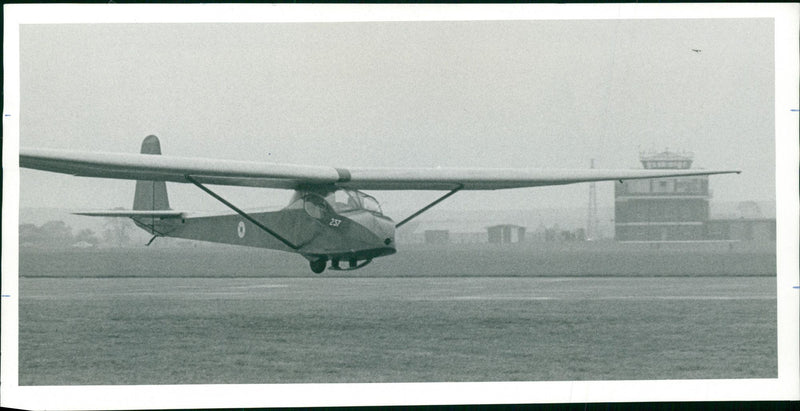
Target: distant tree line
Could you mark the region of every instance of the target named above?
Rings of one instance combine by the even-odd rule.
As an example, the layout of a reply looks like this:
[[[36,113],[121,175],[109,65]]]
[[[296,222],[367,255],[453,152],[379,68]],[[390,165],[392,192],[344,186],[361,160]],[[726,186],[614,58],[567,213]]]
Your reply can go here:
[[[545,234],[545,241],[567,242],[572,241],[586,241],[585,229],[581,228],[576,229],[572,231],[568,230],[562,230],[557,227],[551,228],[546,229]]]
[[[550,227],[546,227],[541,223],[531,235],[534,241],[559,242],[585,241],[587,240],[586,233],[584,228],[578,228],[573,230],[561,229],[557,223]]]
[[[21,247],[31,246],[52,248],[69,247],[96,247],[101,246],[122,247],[131,243],[130,233],[131,229],[131,222],[124,219],[113,219],[109,218],[104,225],[103,233],[98,234],[90,229],[82,229],[73,234],[73,229],[63,221],[49,221],[39,226],[32,224],[19,224],[19,243]]]

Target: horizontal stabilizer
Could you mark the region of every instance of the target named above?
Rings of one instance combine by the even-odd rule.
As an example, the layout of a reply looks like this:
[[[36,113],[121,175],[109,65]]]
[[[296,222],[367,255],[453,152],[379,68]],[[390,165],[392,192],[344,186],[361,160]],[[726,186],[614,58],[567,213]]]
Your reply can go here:
[[[84,211],[71,213],[77,215],[101,217],[146,217],[166,219],[179,218],[184,218],[186,213],[174,210],[103,210],[101,211]]]

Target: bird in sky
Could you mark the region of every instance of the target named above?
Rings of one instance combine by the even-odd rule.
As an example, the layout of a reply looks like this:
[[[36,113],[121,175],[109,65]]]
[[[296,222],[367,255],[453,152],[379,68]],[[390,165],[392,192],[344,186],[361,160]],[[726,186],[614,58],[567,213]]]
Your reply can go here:
[[[703,50],[700,49],[690,49],[694,52],[699,53]]]

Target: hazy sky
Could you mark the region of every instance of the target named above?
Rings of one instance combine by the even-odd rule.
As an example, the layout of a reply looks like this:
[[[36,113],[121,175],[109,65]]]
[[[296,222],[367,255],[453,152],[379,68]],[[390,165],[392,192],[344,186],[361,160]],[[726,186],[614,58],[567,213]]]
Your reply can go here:
[[[211,24],[85,24],[21,26],[20,34],[21,107],[20,142],[22,146],[107,151],[138,152],[142,138],[151,133],[160,137],[164,154],[336,166],[425,166],[586,168],[593,157],[598,168],[637,168],[639,152],[668,149],[693,151],[696,167],[742,169],[742,175],[711,177],[715,201],[775,200],[774,38],[772,19],[683,19],[679,20],[619,20]],[[79,178],[23,169],[20,206],[98,209],[132,205],[133,182]],[[524,208],[584,206],[588,201],[588,184],[559,187],[459,193],[438,208]],[[242,208],[284,204],[290,193],[276,190],[219,188]],[[193,186],[170,184],[172,208],[194,210],[225,208]],[[397,210],[422,206],[442,193],[374,192],[392,217]],[[613,184],[598,184],[598,201],[602,207],[613,205]]]

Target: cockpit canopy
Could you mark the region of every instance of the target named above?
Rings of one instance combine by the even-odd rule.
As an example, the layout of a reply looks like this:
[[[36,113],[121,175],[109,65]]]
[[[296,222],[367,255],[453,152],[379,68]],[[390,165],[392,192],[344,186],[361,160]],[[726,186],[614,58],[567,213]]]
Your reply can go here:
[[[375,198],[357,190],[343,189],[338,189],[323,196],[310,192],[304,193],[299,193],[292,201],[289,208],[302,207],[308,210],[316,210],[312,214],[318,214],[322,210],[317,210],[323,200],[335,213],[341,213],[359,210],[365,210],[379,215],[383,215],[382,210],[378,202]]]
[[[339,189],[325,196],[326,202],[331,206],[334,211],[338,213],[362,209],[374,213],[383,214],[379,204],[375,198],[357,190]]]

